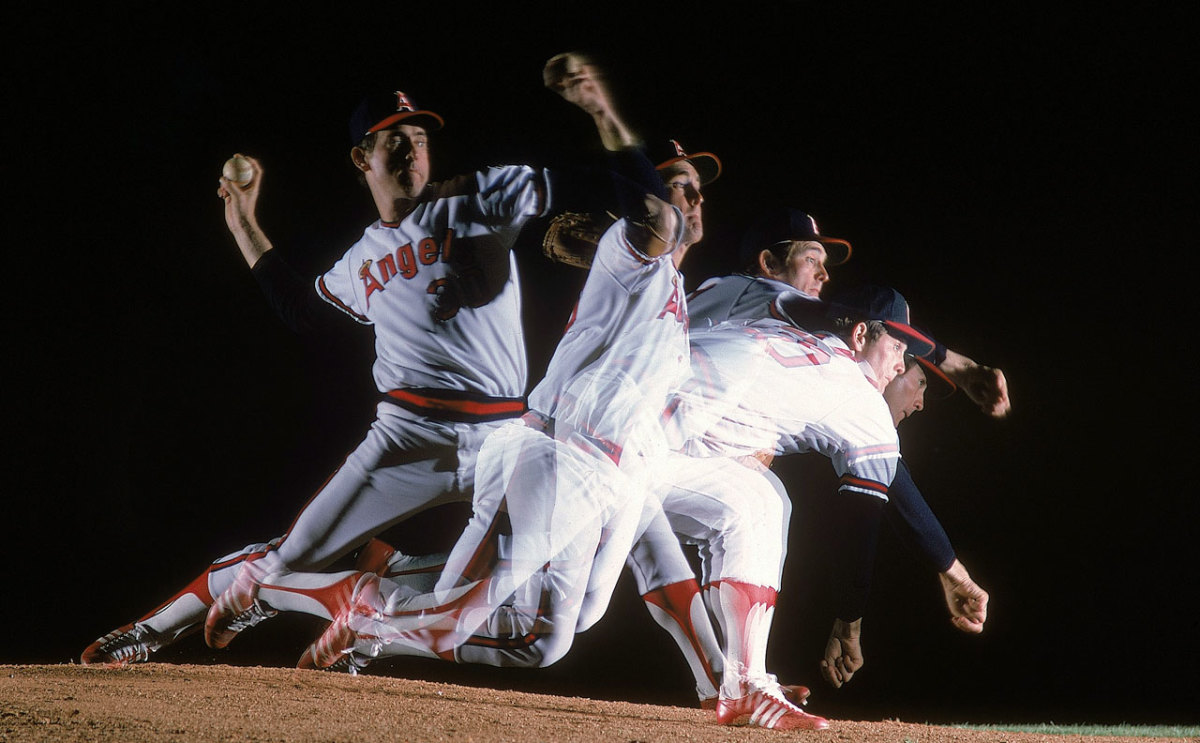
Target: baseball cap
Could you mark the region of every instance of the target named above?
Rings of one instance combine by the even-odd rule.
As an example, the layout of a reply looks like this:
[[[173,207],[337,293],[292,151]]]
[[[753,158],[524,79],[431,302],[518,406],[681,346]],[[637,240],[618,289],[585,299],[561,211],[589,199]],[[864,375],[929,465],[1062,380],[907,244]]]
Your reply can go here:
[[[957,389],[957,385],[936,365],[929,359],[919,356],[912,357],[924,370],[927,382],[926,393],[926,398],[938,400],[949,398]]]
[[[851,244],[845,240],[821,235],[814,219],[805,212],[789,208],[772,208],[753,222],[743,235],[739,250],[741,266],[754,262],[760,251],[781,243],[793,241],[814,241],[824,245],[827,255],[827,265],[834,266],[847,262],[851,253]]]
[[[649,156],[652,161],[656,163],[655,168],[661,170],[682,161],[687,161],[695,168],[700,178],[701,185],[706,185],[716,180],[721,172],[721,163],[717,156],[709,152],[687,153],[678,140],[670,139],[650,148]]]
[[[349,129],[352,145],[358,145],[367,134],[387,128],[401,121],[412,125],[424,127],[428,131],[434,131],[441,128],[444,123],[439,115],[431,111],[419,109],[407,95],[400,91],[374,93],[364,97],[352,113],[349,124]]]
[[[870,285],[864,285],[841,291],[830,300],[827,307],[827,318],[849,317],[857,321],[881,321],[887,328],[889,333],[906,341],[909,354],[919,357],[928,355],[934,348],[934,341],[910,324],[908,304],[902,295],[893,288]]]
[[[927,357],[913,356],[913,358],[924,370],[927,382],[926,395],[927,399],[939,400],[948,398],[957,390],[957,386],[944,371],[939,368],[934,358],[937,354],[931,353]],[[935,348],[938,344],[935,338],[923,328],[914,328],[932,342]]]

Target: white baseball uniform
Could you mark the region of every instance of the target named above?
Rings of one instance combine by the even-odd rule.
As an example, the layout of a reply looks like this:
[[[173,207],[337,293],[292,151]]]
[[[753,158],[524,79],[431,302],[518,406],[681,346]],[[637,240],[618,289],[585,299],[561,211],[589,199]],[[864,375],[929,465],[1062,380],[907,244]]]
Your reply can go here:
[[[671,430],[684,453],[694,456],[744,456],[767,448],[777,454],[818,451],[829,457],[842,480],[840,488],[885,497],[895,471],[899,448],[896,431],[870,366],[857,360],[842,340],[829,333],[812,334],[778,320],[767,319],[746,323],[725,323],[692,337],[694,377],[674,397]]]
[[[725,321],[751,321],[768,318],[789,319],[780,313],[778,300],[781,296],[818,301],[797,291],[790,285],[780,281],[764,277],[753,277],[741,274],[710,278],[689,296],[689,313],[694,331],[703,331]],[[796,323],[803,327],[804,322]]]
[[[263,571],[318,570],[381,531],[418,512],[448,502],[472,499],[476,454],[489,433],[525,411],[526,359],[520,319],[520,295],[512,247],[523,224],[544,211],[547,181],[543,172],[526,166],[495,167],[430,187],[429,196],[398,223],[374,222],[348,251],[314,283],[321,298],[361,323],[372,325],[375,333],[374,381],[384,396],[367,436],[304,507],[283,537],[222,558],[170,600],[139,621],[166,644],[204,620],[207,608],[231,583],[246,559],[260,560]],[[271,251],[259,263],[278,259]]]
[[[781,481],[770,470],[748,457],[739,456],[730,460],[709,457],[713,452],[704,452],[704,460],[682,459],[660,474],[664,509],[680,539],[699,547],[703,585],[718,580],[723,573],[719,567],[714,572],[713,559],[721,563],[725,553],[757,554],[763,564],[777,563],[776,578],[763,584],[778,589],[785,552],[792,504]],[[709,279],[688,298],[693,342],[719,323],[747,323],[765,318],[785,316],[776,305],[781,295],[803,296],[781,281],[739,275]],[[671,550],[658,544],[672,537],[661,530],[650,529],[635,549],[630,562],[643,594],[681,579],[682,571],[691,567],[674,564]],[[779,536],[765,543],[760,536],[768,521],[776,523]],[[763,449],[773,452],[775,447],[768,434],[759,438]],[[702,364],[696,371],[700,377],[707,373]],[[667,565],[660,565],[659,552],[666,558]]]
[[[672,400],[669,430],[678,434],[680,457],[666,469],[663,501],[668,520],[682,540],[700,546],[710,606],[723,632],[724,667],[722,698],[735,697],[745,690],[744,680],[766,675],[766,646],[786,548],[788,510],[756,470],[729,459],[750,456],[765,449],[777,454],[816,450],[828,456],[841,479],[840,490],[884,499],[898,463],[899,446],[889,411],[866,365],[856,361],[838,337],[812,335],[776,319],[745,323],[724,322],[692,336],[693,377]],[[697,482],[692,457],[725,457],[726,466],[714,476]],[[761,495],[757,501],[747,499],[756,484]]]
[[[674,530],[687,542],[702,545],[703,583],[732,579],[778,589],[786,546],[788,506],[779,506],[780,491],[773,476],[764,482],[765,469],[738,460],[765,450],[777,455],[817,450],[829,457],[842,480],[840,488],[885,497],[898,459],[898,443],[889,412],[866,365],[856,362],[837,336],[808,334],[776,319],[745,323],[729,322],[691,335],[694,376],[672,401],[672,427],[680,453],[662,475],[664,509]],[[688,457],[721,457],[735,460],[700,468]]]
[[[492,665],[549,665],[566,654],[575,633],[603,612],[624,558],[646,518],[658,505],[644,487],[645,466],[666,451],[660,416],[667,396],[688,374],[686,308],[681,278],[667,254],[651,260],[630,244],[624,219],[605,233],[570,325],[549,366],[546,376],[530,396],[532,411],[519,423],[511,422],[487,439],[479,458],[474,516],[452,553],[435,593],[417,596],[384,579],[375,615],[353,617],[350,625],[361,635],[355,650],[371,655],[427,654]]]

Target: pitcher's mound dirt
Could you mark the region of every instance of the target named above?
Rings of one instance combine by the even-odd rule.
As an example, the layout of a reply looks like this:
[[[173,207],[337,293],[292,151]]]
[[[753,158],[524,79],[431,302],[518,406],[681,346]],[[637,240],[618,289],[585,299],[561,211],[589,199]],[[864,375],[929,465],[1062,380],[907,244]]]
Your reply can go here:
[[[717,726],[709,713],[694,709],[613,702],[484,689],[379,676],[352,676],[274,668],[149,664],[122,669],[75,666],[0,666],[0,741],[89,741],[123,743],[138,741],[234,741],[265,742],[338,741],[380,743],[391,741],[515,742],[556,741],[587,743],[670,741],[776,741],[802,738],[816,742],[929,743],[1004,741],[1011,743],[1071,743],[1083,737],[955,730],[893,721],[877,722],[834,721],[828,731],[789,732]],[[1088,738],[1092,741],[1114,741],[1118,738]]]

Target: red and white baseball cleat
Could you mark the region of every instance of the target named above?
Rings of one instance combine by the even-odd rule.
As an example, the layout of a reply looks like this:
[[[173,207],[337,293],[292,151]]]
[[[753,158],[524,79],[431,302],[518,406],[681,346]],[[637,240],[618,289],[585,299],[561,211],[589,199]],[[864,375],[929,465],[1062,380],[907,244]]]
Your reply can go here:
[[[349,600],[333,619],[319,638],[310,645],[298,660],[297,668],[346,672],[356,676],[372,659],[371,655],[355,652],[355,647],[361,638],[350,626],[351,618],[357,615],[377,616],[377,608],[372,604],[379,601],[379,577],[371,573],[364,573],[359,575]]]
[[[829,724],[826,719],[805,712],[787,700],[780,686],[771,675],[744,677],[740,682],[738,696],[727,696],[723,690],[716,707],[717,723],[725,725],[747,724],[753,726],[782,730],[806,729],[819,730],[828,728]]]
[[[808,687],[801,685],[787,685],[781,684],[780,689],[785,699],[795,705],[804,706],[808,704],[808,698],[811,692]]]
[[[795,705],[802,706],[808,704],[808,698],[811,693],[808,687],[801,685],[786,685],[780,684],[779,688],[785,699]],[[719,696],[704,697],[699,700],[700,709],[705,710],[716,710],[719,698]]]
[[[349,626],[350,611],[340,614],[330,623],[322,635],[306,649],[297,662],[297,668],[338,672],[345,672],[355,676],[371,662],[368,656],[353,652],[358,636]]]
[[[134,622],[116,629],[95,641],[84,650],[81,656],[81,662],[85,665],[95,665],[102,664],[122,666],[146,662],[151,654],[166,644],[162,637],[144,625]]]
[[[204,630],[205,642],[214,649],[226,648],[238,634],[276,615],[278,612],[262,604],[257,598],[259,582],[255,576],[259,571],[253,567],[253,562],[247,561],[239,571],[232,585],[221,594],[210,608],[206,617]]]

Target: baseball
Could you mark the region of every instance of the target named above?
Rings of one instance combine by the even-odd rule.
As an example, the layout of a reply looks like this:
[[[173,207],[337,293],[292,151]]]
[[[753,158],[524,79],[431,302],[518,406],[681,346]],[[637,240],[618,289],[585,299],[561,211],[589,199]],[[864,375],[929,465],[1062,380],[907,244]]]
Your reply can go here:
[[[252,179],[254,174],[253,169],[249,161],[241,155],[235,155],[225,162],[222,173],[223,177],[242,187],[246,187]]]

